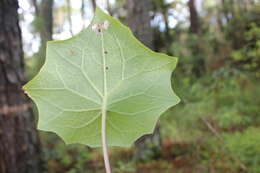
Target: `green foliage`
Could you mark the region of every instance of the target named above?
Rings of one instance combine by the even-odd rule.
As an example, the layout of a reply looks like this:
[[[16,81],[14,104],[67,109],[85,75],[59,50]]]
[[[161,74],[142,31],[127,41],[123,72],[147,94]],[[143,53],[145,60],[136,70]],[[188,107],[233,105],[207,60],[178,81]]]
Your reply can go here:
[[[47,56],[45,64],[38,75],[24,87],[29,96],[34,100],[39,110],[39,117],[38,128],[45,131],[53,131],[63,138],[66,143],[82,143],[93,147],[97,147],[101,145],[101,116],[106,116],[103,112],[107,112],[107,135],[108,145],[113,146],[129,146],[138,138],[143,135],[148,133],[152,133],[159,116],[170,107],[178,103],[179,99],[173,92],[171,88],[170,76],[176,65],[177,59],[166,55],[153,52],[144,46],[134,38],[129,29],[124,26],[117,20],[97,9],[95,16],[90,26],[79,34],[69,40],[48,42],[47,49]]]
[[[213,3],[208,7],[205,8],[205,14],[200,16],[201,21],[200,28],[200,33],[196,34],[190,33],[187,28],[183,28],[181,25],[177,25],[173,32],[170,32],[173,39],[169,52],[181,58],[179,68],[183,75],[199,77],[203,76],[205,72],[208,73],[218,70],[224,66],[228,66],[251,73],[258,77],[260,76],[260,60],[259,35],[260,31],[259,12],[259,2],[254,5],[247,6],[240,0],[236,0],[232,1],[223,1],[224,4]],[[162,33],[162,38],[165,38]]]
[[[251,127],[242,132],[238,132],[231,134],[225,134],[224,136],[227,146],[233,154],[234,154],[244,163],[247,168],[248,171],[252,173],[259,173],[260,171],[260,156],[259,158],[260,152],[260,128],[257,128]]]
[[[231,18],[229,22],[225,28],[225,35],[230,41],[232,45],[233,51],[232,50],[230,56],[236,66],[244,70],[253,72],[256,76],[260,76],[259,68],[260,66],[260,48],[259,44],[260,34],[259,9],[259,4],[254,5],[256,6],[251,6],[251,8],[247,8],[242,3],[238,3],[235,5],[230,5],[227,10],[231,10],[233,14],[234,18]]]
[[[102,162],[98,162],[93,165],[92,162],[93,158],[99,158],[100,153],[97,151],[94,152],[89,148],[85,146],[81,145],[73,145],[65,146],[63,142],[54,134],[46,133],[40,133],[43,143],[42,143],[44,150],[43,150],[45,158],[48,164],[48,173],[55,173],[59,172],[66,173],[82,173],[84,172],[91,167],[95,168],[96,167],[103,167]],[[95,173],[93,172],[92,171],[88,173]]]
[[[43,28],[44,23],[43,19],[41,17],[35,16],[34,20],[32,22],[32,27],[33,25],[32,30],[33,33],[37,33],[37,32],[41,31],[42,26]]]
[[[242,65],[243,68],[247,70],[256,71],[257,71],[257,76],[259,76],[260,75],[258,71],[258,69],[260,65],[260,40],[260,27],[255,24],[257,23],[251,23],[249,28],[251,28],[249,30],[244,33],[244,38],[246,42],[241,48],[233,51],[231,55],[235,62],[244,62]]]
[[[238,172],[241,168],[241,163],[246,165],[249,172],[259,172],[259,140],[260,106],[260,98],[259,81],[249,75],[235,69],[227,67],[223,67],[209,76],[204,75],[204,77],[196,80],[189,78],[176,78],[173,82],[175,85],[175,89],[182,97],[182,103],[175,107],[176,108],[167,112],[168,116],[163,117],[161,123],[163,124],[162,133],[165,138],[169,138],[176,142],[185,143],[189,145],[185,150],[182,146],[180,150],[173,146],[174,153],[181,152],[187,154],[195,155],[193,160],[198,163],[195,165],[200,165],[204,168],[214,163],[214,170],[221,173],[226,172]],[[216,136],[203,120],[206,120],[215,129],[219,136]],[[189,150],[195,144],[198,148],[193,150]],[[220,136],[224,140],[219,139]]]
[[[193,76],[202,76],[205,71],[206,71],[205,64],[205,52],[201,49],[203,49],[203,45],[206,44],[206,40],[203,39],[194,34],[190,34],[190,35],[184,33],[178,38],[178,42],[173,42],[171,46],[171,52],[177,56],[182,57],[179,66],[184,74],[188,76],[192,75]]]

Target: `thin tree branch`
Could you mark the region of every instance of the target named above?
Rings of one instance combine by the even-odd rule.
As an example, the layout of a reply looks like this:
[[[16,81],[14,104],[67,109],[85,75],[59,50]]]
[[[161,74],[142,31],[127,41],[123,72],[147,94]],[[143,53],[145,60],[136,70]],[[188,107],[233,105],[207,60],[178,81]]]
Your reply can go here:
[[[95,0],[91,0],[92,5],[93,9],[94,14],[95,13],[96,5],[96,1]]]
[[[35,14],[38,18],[39,14],[39,8],[37,2],[37,0],[31,0],[32,3],[35,9]]]
[[[225,144],[225,142],[223,138],[219,133],[210,123],[211,122],[209,122],[205,119],[204,118],[200,118],[203,122],[208,128],[217,138],[221,140],[221,142]],[[234,155],[231,155],[232,159],[236,161],[237,161],[243,171],[244,170],[246,172],[247,172],[247,168],[246,167],[238,158],[233,156]]]
[[[84,29],[85,25],[85,0],[80,1],[82,2],[81,7],[81,14],[83,26],[82,26]]]
[[[69,29],[72,36],[73,36],[72,24],[71,13],[71,1],[69,0],[67,0],[67,3],[68,15]]]
[[[108,0],[106,0],[107,11],[108,11],[111,16],[112,16],[112,10],[110,5],[110,1]]]

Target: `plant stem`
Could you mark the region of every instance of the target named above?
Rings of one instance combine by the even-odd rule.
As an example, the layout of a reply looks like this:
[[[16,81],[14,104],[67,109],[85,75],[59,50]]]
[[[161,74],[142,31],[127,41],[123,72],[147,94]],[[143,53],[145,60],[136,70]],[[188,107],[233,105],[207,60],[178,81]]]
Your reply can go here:
[[[111,169],[109,160],[108,149],[106,139],[106,115],[107,111],[106,113],[106,108],[102,108],[102,145],[103,153],[104,161],[106,172],[107,173],[111,173]],[[107,105],[103,103],[103,106]],[[103,101],[106,102],[106,100]]]
[[[101,33],[102,50],[103,64],[104,89],[103,101],[102,108],[102,120],[101,124],[102,128],[101,130],[102,140],[102,145],[104,161],[106,172],[107,173],[111,173],[111,169],[109,160],[108,149],[106,138],[106,126],[107,104],[107,84],[106,77],[107,79],[106,72],[106,61],[104,45],[104,41],[103,30]]]

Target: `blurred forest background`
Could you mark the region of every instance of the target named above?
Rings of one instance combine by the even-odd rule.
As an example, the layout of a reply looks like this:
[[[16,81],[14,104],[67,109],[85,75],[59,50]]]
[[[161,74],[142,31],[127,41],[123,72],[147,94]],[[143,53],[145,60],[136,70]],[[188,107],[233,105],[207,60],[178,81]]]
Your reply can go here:
[[[16,0],[0,0],[0,16],[14,14],[11,20],[0,19],[0,49],[3,53],[7,49],[14,52],[18,59],[24,57],[26,79],[30,79],[37,73],[44,62],[46,42],[53,39],[66,39],[76,34],[90,23],[94,10],[97,5],[130,27],[139,40],[149,47],[156,51],[179,57],[179,62],[172,79],[173,87],[181,99],[181,103],[167,111],[162,117],[154,135],[141,138],[132,148],[110,148],[111,156],[114,173],[125,173],[260,173],[260,7],[260,2],[256,0],[92,0],[19,0],[19,9]],[[72,145],[66,146],[61,139],[54,134],[34,131],[34,124],[37,119],[37,110],[33,107],[34,116],[30,116],[30,106],[15,107],[9,111],[1,106],[6,104],[4,99],[0,100],[0,141],[4,144],[0,146],[0,173],[99,173],[104,172],[102,153],[99,149],[93,149],[80,145]],[[12,62],[6,61],[10,66],[1,64],[5,59],[0,52],[0,84],[6,84],[9,88],[13,86],[12,81],[21,81],[13,77],[12,70],[1,70],[10,69],[19,70],[19,66],[11,66]],[[16,31],[18,40],[14,47],[6,46],[3,39],[8,29]],[[15,114],[16,108],[24,118],[20,119],[15,115],[11,118],[3,114]],[[19,18],[19,22],[22,33],[22,42],[18,41],[20,32],[15,17]],[[0,99],[4,94],[5,90],[0,88]],[[17,44],[23,45],[23,54],[21,49],[17,49]],[[19,87],[24,83],[14,82]],[[23,98],[21,102],[27,103],[29,101]],[[8,166],[14,167],[12,172]],[[13,26],[18,28],[18,30],[12,29]],[[11,25],[14,18],[14,25]]]

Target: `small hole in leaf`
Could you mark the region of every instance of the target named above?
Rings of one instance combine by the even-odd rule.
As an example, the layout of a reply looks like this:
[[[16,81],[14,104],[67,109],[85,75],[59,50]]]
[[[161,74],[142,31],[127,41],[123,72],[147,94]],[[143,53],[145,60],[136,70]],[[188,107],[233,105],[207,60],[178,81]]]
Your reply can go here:
[[[71,54],[69,55],[74,55],[76,53],[72,50],[71,49],[69,53]]]
[[[109,52],[105,51],[103,52],[106,54]]]
[[[108,70],[108,67],[106,65],[106,70]]]

